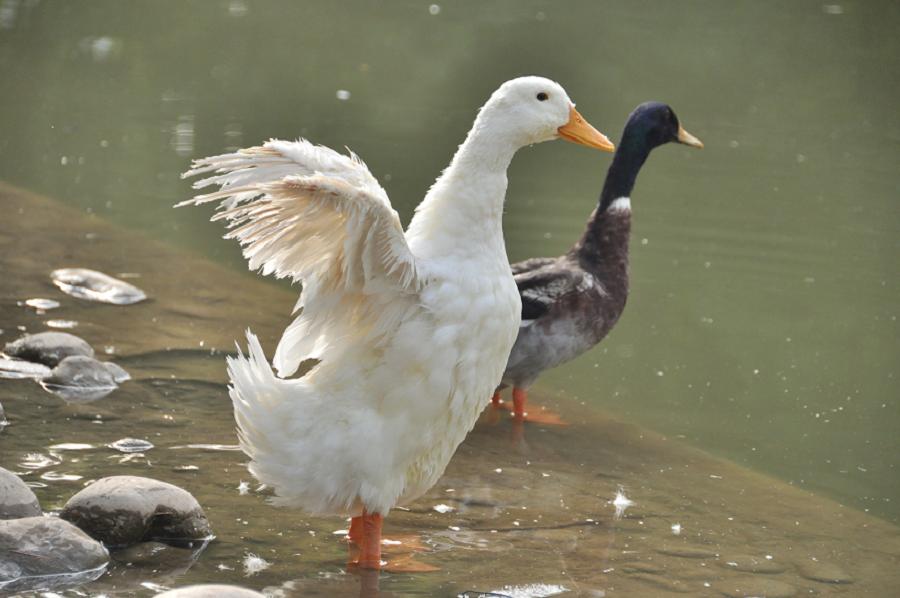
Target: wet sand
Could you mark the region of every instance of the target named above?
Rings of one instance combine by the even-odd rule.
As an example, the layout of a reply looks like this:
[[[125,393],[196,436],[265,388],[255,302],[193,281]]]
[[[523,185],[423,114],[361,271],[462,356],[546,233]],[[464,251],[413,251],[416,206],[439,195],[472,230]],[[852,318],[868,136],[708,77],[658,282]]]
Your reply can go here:
[[[337,531],[347,526],[342,520],[309,518],[299,511],[272,508],[246,471],[244,455],[232,449],[236,441],[226,392],[222,351],[230,351],[248,326],[260,335],[269,352],[287,321],[296,296],[280,287],[172,249],[45,198],[0,185],[0,201],[9,215],[0,221],[0,341],[7,342],[23,333],[47,330],[43,320],[63,318],[80,322],[71,332],[89,341],[103,358],[115,360],[135,377],[109,396],[92,403],[70,406],[29,380],[0,380],[0,399],[12,424],[0,432],[0,465],[19,473],[35,488],[45,511],[58,508],[90,479],[119,474],[142,475],[174,483],[194,493],[206,511],[218,538],[202,551],[146,547],[115,555],[110,573],[80,589],[93,594],[148,596],[159,586],[171,587],[202,582],[230,582],[292,596],[373,595],[378,585],[383,595],[453,595],[465,591],[530,592],[566,588],[573,596],[894,595],[900,562],[900,528],[644,429],[615,420],[540,387],[532,399],[558,409],[573,426],[517,429],[505,414],[487,413],[460,449],[439,484],[406,511],[397,510],[387,519],[386,534],[420,534],[427,550],[417,558],[442,568],[438,573],[363,575],[345,571],[346,550]],[[151,299],[129,307],[94,304],[62,295],[49,281],[51,269],[87,266],[110,274],[137,273],[127,280],[145,290]],[[123,455],[105,445],[127,436],[151,441],[156,447],[138,455]],[[16,302],[35,297],[56,298],[62,306],[43,315]],[[242,561],[249,552],[272,564],[255,575],[245,576]],[[618,519],[612,502],[619,490],[633,502]],[[50,449],[61,443],[91,444],[81,450]]]

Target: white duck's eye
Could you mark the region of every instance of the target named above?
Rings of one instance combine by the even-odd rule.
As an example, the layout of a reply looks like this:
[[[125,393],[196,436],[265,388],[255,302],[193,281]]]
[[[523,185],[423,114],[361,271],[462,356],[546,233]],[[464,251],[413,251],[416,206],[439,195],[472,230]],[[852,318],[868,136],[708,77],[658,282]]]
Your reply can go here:
[[[540,92],[536,96],[539,101],[544,101],[548,99],[548,94],[544,92]]]

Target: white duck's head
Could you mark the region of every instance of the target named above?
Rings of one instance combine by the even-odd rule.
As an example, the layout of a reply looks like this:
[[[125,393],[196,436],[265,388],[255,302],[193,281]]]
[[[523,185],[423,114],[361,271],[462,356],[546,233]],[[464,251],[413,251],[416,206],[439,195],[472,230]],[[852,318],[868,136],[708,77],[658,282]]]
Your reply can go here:
[[[561,85],[544,77],[526,76],[507,81],[496,90],[481,110],[476,125],[483,133],[505,139],[519,147],[560,138],[576,143],[611,152],[615,149],[609,139],[592,126],[575,110],[575,106]]]

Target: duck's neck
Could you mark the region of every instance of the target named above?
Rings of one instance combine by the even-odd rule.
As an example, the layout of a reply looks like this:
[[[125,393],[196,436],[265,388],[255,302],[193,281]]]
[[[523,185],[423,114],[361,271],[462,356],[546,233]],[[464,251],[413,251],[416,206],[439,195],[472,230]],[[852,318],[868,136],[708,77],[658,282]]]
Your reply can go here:
[[[638,174],[651,150],[646,144],[637,142],[629,138],[627,130],[608,170],[607,175],[598,204],[588,221],[584,234],[570,252],[576,256],[583,267],[603,277],[618,277],[627,281],[628,248],[631,224],[631,208],[630,197]]]
[[[466,259],[490,259],[498,262],[507,260],[502,231],[502,216],[507,184],[506,172],[513,156],[521,144],[493,133],[485,127],[479,118],[454,156],[450,164],[434,184],[418,207],[407,231],[407,239],[416,256],[427,259],[460,257]]]

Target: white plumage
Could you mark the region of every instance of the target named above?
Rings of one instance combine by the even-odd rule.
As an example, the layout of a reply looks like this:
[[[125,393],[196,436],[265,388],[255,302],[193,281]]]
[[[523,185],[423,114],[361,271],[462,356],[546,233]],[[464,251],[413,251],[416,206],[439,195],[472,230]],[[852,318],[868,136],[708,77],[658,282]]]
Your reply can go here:
[[[556,138],[578,128],[574,141],[596,145],[599,134],[585,123],[571,125],[577,114],[562,87],[544,78],[528,77],[506,82],[488,101],[452,162],[425,197],[406,234],[384,191],[360,159],[305,142],[269,141],[262,146],[196,161],[186,176],[212,173],[194,186],[219,185],[219,190],[182,203],[220,202],[216,218],[229,220],[228,237],[240,241],[251,268],[304,283],[294,322],[286,329],[275,354],[273,372],[256,337],[248,332],[249,353],[228,360],[232,397],[242,450],[251,458],[250,471],[262,482],[274,488],[279,502],[320,514],[387,513],[392,506],[416,499],[435,483],[498,384],[520,323],[520,299],[508,266],[501,226],[507,167],[515,151],[525,145]],[[320,362],[300,379],[288,378],[308,358]]]

